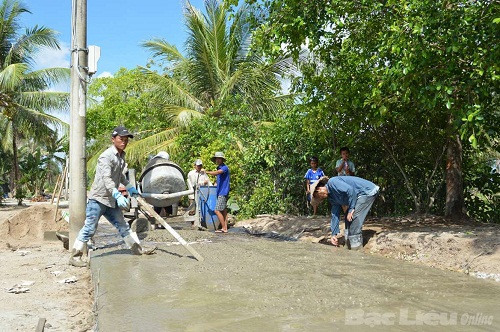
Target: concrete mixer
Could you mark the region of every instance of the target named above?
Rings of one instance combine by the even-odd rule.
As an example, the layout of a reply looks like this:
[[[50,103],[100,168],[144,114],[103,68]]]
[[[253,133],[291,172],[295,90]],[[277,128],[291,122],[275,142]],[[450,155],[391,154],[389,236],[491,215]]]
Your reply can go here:
[[[193,190],[187,189],[187,185],[184,178],[184,172],[176,163],[164,158],[155,157],[148,162],[137,182],[135,169],[129,169],[127,173],[127,177],[131,184],[136,187],[144,201],[153,206],[156,213],[160,214],[161,208],[167,208],[170,221],[189,221],[199,226],[198,220],[199,216],[197,212],[195,216],[190,216],[186,213],[181,216],[177,216],[179,203],[183,196],[193,194]],[[158,223],[140,205],[135,198],[131,197],[131,206],[129,211],[124,212],[124,216],[127,218],[130,225],[139,217],[139,210],[145,215],[151,223],[153,230]]]
[[[135,180],[135,170],[131,169],[128,172],[128,179],[139,191],[141,197],[130,197],[131,203],[131,207],[134,208],[134,214],[130,223],[138,218],[138,210],[140,209],[150,222],[156,222],[162,225],[176,239],[187,249],[190,251],[197,260],[203,261],[203,257],[186,242],[156,211],[156,207],[165,207],[172,206],[172,215],[176,217],[179,202],[182,197],[193,193],[193,190],[186,190],[186,183],[184,179],[184,173],[180,167],[175,163],[168,160],[169,159],[155,157],[147,164],[142,173],[138,183]],[[182,219],[187,220],[188,213],[185,213]],[[191,216],[190,221],[196,221]]]
[[[147,202],[155,207],[165,207],[172,206],[172,215],[176,216],[180,199],[184,196],[193,193],[192,190],[186,190],[185,175],[181,168],[174,162],[161,158],[152,158],[144,169],[140,177],[138,189],[142,196]]]
[[[183,170],[175,163],[167,159],[155,157],[148,162],[141,175],[138,182],[135,181],[135,169],[129,169],[128,174],[128,179],[138,190],[145,202],[153,206],[156,213],[160,216],[161,208],[173,208],[169,212],[168,220],[172,222],[177,221],[189,221],[196,227],[215,229],[220,226],[214,210],[216,201],[216,186],[200,186],[194,193],[192,189],[186,189],[187,185],[185,179]],[[142,212],[152,224],[153,230],[158,223],[135,199],[131,197],[131,211],[124,216],[129,219],[129,225],[138,218],[138,209]],[[188,211],[195,209],[195,215],[190,215],[186,212],[181,216],[177,216],[179,203],[183,196],[188,195],[195,193],[195,201],[198,203],[186,209]]]

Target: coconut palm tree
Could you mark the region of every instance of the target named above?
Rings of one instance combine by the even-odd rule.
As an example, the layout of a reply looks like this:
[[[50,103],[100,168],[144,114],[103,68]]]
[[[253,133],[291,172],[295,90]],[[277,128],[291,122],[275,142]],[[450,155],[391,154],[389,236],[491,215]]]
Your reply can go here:
[[[250,20],[252,13],[249,6],[243,5],[232,11],[229,2],[218,0],[205,0],[205,14],[186,1],[185,7],[185,23],[188,33],[184,54],[164,39],[152,39],[143,44],[164,67],[161,72],[149,68],[142,68],[144,73],[149,76],[151,84],[151,93],[154,97],[156,104],[163,108],[165,116],[172,120],[173,126],[129,145],[128,151],[130,159],[139,158],[155,151],[169,147],[175,137],[192,119],[207,116],[219,116],[225,111],[239,112],[238,105],[245,105],[251,118],[257,121],[265,121],[272,120],[283,101],[276,95],[281,91],[279,77],[282,68],[279,63],[266,63],[264,59],[252,53],[249,48],[250,44],[251,30]]]
[[[30,138],[41,144],[58,139],[54,128],[67,127],[62,121],[46,112],[67,110],[69,105],[68,98],[70,94],[63,92],[53,92],[48,90],[54,85],[69,78],[69,68],[53,68],[37,70],[33,70],[33,58],[42,47],[60,49],[56,37],[56,32],[45,27],[35,27],[28,29],[23,33],[19,33],[20,27],[19,23],[21,14],[30,13],[28,9],[18,2],[10,0],[3,0],[0,5],[0,131],[4,134],[0,137],[2,149],[12,152],[12,168],[11,185],[20,178],[17,152],[19,143],[25,138]]]

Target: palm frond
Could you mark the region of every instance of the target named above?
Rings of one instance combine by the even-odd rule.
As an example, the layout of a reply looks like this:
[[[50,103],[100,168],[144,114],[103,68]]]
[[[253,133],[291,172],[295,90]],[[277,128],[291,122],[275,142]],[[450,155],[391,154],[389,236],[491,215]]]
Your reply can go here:
[[[10,63],[5,64],[5,60],[7,57],[11,46],[15,41],[17,37],[17,32],[20,28],[20,15],[24,13],[30,13],[28,9],[23,5],[19,2],[14,0],[4,0],[0,6],[0,41],[3,41],[0,44],[0,64],[3,66],[9,65]]]
[[[174,144],[175,138],[179,132],[179,128],[168,128],[160,132],[140,140],[135,141],[131,141],[127,147],[127,160],[131,163],[139,164],[143,163],[147,160],[148,156],[157,152],[161,150],[165,150],[170,151],[174,150]]]
[[[15,121],[17,125],[16,127],[23,132],[29,133],[36,137],[51,134],[55,130],[51,128],[61,129],[69,125],[55,116],[33,109],[19,106],[17,108],[16,117]]]
[[[12,135],[13,135],[11,122],[9,118],[7,117],[2,113],[0,113],[0,130],[2,133],[2,135],[0,135],[0,146],[3,151],[12,151]]]
[[[239,6],[235,13],[231,12],[229,2],[218,0],[205,0],[205,15],[186,0],[184,16],[188,35],[185,45],[185,56],[165,40],[158,38],[146,42],[142,45],[149,49],[154,57],[168,63],[163,74],[144,68],[140,71],[148,77],[148,93],[153,96],[153,104],[164,111],[168,120],[176,127],[131,143],[128,148],[129,156],[135,160],[149,150],[154,150],[163,143],[170,149],[175,149],[172,135],[181,131],[195,117],[210,115],[219,116],[219,107],[223,112],[226,105],[231,105],[233,111],[242,110],[252,112],[251,117],[258,121],[272,121],[288,100],[283,96],[279,96],[281,89],[280,79],[283,74],[282,70],[289,63],[281,62],[268,63],[251,51],[251,7],[245,4]],[[213,108],[216,112],[205,112]]]
[[[194,119],[203,117],[203,114],[195,110],[176,105],[165,105],[162,110],[168,114],[169,114],[171,120],[180,127],[184,127],[188,126],[190,122]]]
[[[200,112],[204,112],[204,107],[197,98],[193,96],[185,85],[177,79],[166,75],[161,75],[147,68],[140,67],[142,72],[148,76],[153,86],[154,94],[158,102],[165,104],[174,104],[183,105],[184,107],[194,109]]]
[[[46,47],[56,49],[61,49],[56,38],[57,33],[53,30],[48,28],[35,26],[31,29],[27,28],[24,35],[17,39],[11,46],[5,59],[5,64],[9,64],[19,62],[24,62],[29,64],[33,64],[33,57],[42,47]]]
[[[25,73],[28,68],[28,65],[24,63],[15,63],[17,64],[12,64],[0,71],[0,91],[6,92],[7,91],[13,91],[17,89],[21,84],[25,76]]]
[[[185,59],[181,52],[178,50],[176,46],[169,43],[166,40],[158,38],[156,38],[145,42],[140,45],[147,48],[154,53],[152,53],[152,57],[158,57],[163,60],[170,62],[174,62],[176,63],[180,62],[185,61]]]
[[[55,67],[53,68],[48,68],[27,72],[25,78],[25,83],[28,88],[41,89],[48,89],[52,86],[56,84],[64,83],[68,83],[69,88],[70,78],[71,72],[69,68],[59,68]]]
[[[65,92],[39,91],[28,91],[19,93],[18,97],[17,102],[21,104],[35,109],[43,110],[46,112],[54,112],[57,114],[67,114],[69,110],[69,93]]]

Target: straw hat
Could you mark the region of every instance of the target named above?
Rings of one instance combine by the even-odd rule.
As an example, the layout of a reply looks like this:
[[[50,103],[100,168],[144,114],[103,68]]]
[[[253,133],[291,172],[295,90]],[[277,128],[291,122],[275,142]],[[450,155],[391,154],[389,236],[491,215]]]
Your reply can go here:
[[[211,159],[211,161],[215,163],[215,159],[218,158],[222,158],[224,162],[226,160],[224,156],[224,153],[222,152],[215,152],[214,156]]]
[[[316,197],[315,198],[313,194],[318,186],[323,186],[328,182],[329,178],[328,176],[322,176],[320,179],[315,182],[310,186],[311,200],[310,204],[313,206],[319,206],[319,205],[322,201],[322,199],[320,199]]]

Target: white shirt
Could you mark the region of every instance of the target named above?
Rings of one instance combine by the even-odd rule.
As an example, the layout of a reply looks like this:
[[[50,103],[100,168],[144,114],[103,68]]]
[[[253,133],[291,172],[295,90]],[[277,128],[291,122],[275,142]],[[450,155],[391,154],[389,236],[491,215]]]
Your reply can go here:
[[[196,184],[200,186],[203,185],[207,185],[211,186],[212,184],[208,176],[205,172],[202,173],[198,172],[195,168],[188,173],[187,178],[188,187],[190,190],[195,188]],[[194,194],[188,195],[189,200],[190,199],[194,199]]]
[[[114,208],[116,207],[116,201],[112,196],[113,189],[117,189],[119,187],[120,183],[126,186],[129,182],[124,175],[124,170],[126,166],[125,159],[125,150],[120,155],[116,148],[112,145],[99,156],[97,164],[95,176],[88,198],[93,199],[109,207]]]

